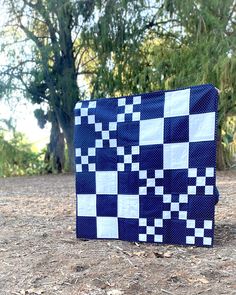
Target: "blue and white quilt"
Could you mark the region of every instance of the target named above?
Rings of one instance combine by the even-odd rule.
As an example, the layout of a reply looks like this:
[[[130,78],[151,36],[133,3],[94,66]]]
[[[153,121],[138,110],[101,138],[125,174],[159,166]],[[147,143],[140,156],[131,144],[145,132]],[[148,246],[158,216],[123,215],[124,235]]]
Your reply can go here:
[[[218,193],[215,185],[216,173],[216,123],[218,94],[214,86],[207,84],[171,91],[160,91],[138,95],[78,102],[75,108],[75,151],[76,173],[77,215],[77,237],[89,239],[117,239],[141,242],[151,242],[186,245],[213,246],[214,226],[214,208],[218,198]]]

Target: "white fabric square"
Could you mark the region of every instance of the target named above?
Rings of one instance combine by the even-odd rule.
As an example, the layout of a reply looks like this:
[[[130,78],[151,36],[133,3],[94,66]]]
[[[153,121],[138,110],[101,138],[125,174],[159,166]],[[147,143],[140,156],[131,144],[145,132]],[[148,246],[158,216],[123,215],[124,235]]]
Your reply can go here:
[[[189,219],[188,221],[187,219],[187,228],[195,228],[195,220],[193,220]]]
[[[118,217],[125,218],[139,218],[139,196],[137,195],[118,195]]]
[[[163,211],[163,219],[171,219],[171,212],[169,211]]]
[[[187,203],[188,201],[188,195],[186,194],[180,194],[179,197],[179,203]]]
[[[97,238],[109,238],[114,239],[118,238],[118,218],[114,217],[97,217]]]
[[[95,156],[96,155],[96,151],[95,148],[91,147],[89,148],[88,149],[88,156]]]
[[[96,108],[96,101],[90,101],[88,107],[91,108]]]
[[[81,156],[81,164],[88,164],[89,163],[88,156]]]
[[[117,122],[109,122],[109,131],[116,131],[117,127]]]
[[[200,177],[197,177],[196,182],[196,186],[205,186],[206,182],[206,178],[202,176],[198,176]]]
[[[102,131],[102,123],[95,123],[95,131]]]
[[[196,228],[195,231],[195,237],[204,237],[204,229],[202,228]]]
[[[188,168],[189,158],[189,143],[172,143],[170,144],[164,144],[164,169],[184,169]]]
[[[146,233],[149,235],[154,235],[155,233],[155,227],[153,226],[147,226],[146,229]]]
[[[96,193],[99,194],[117,194],[118,191],[117,186],[117,172],[115,171],[97,171],[96,174]]]
[[[139,178],[142,179],[146,179],[147,177],[147,171],[145,170],[140,170],[139,173]]]
[[[131,150],[133,155],[139,154],[139,146],[132,146]]]
[[[212,186],[205,186],[205,194],[208,195],[212,195],[214,192],[214,187]]]
[[[140,113],[138,112],[134,112],[132,115],[132,121],[140,121]]]
[[[190,115],[189,118],[189,141],[192,142],[207,141],[214,140],[215,136],[215,112],[209,112],[211,113],[196,114]]]
[[[80,109],[82,106],[82,102],[77,102],[75,108],[76,109]]]
[[[139,163],[138,162],[136,163],[132,163],[131,166],[131,170],[134,171],[139,171]]]
[[[88,114],[88,109],[86,108],[81,108],[81,116],[87,116]]]
[[[208,177],[214,177],[214,168],[210,167],[209,167],[206,168],[206,172],[205,176]]]
[[[96,148],[102,148],[103,146],[103,140],[101,139],[96,139],[95,144]]]
[[[126,105],[125,106],[125,112],[126,114],[133,113],[133,105],[132,104],[128,104]]]
[[[197,168],[189,168],[188,171],[188,177],[197,177]]]
[[[139,194],[142,195],[146,195],[147,193],[147,188],[145,187],[139,187]]]
[[[147,184],[146,182],[147,187],[155,187],[155,178],[149,178],[151,179],[147,179]]]
[[[110,139],[109,142],[110,147],[117,147],[117,139]]]
[[[76,148],[75,152],[76,156],[76,157],[80,157],[81,155],[81,148]]]
[[[76,164],[76,172],[82,172],[82,165],[80,164]]]
[[[179,219],[182,220],[187,220],[187,211],[180,211],[179,214]]]
[[[133,104],[141,104],[141,96],[134,96],[133,99]]]
[[[139,145],[162,144],[163,144],[163,136],[164,132],[163,128],[164,124],[164,118],[155,118],[157,119],[141,120],[140,123],[140,134]]]
[[[75,125],[80,125],[81,123],[81,117],[79,116],[75,116]]]
[[[171,203],[171,209],[169,210],[174,211],[179,211],[179,203]]]
[[[124,147],[117,147],[117,155],[124,155]]]
[[[147,235],[145,234],[139,234],[139,241],[143,242],[147,241]]]
[[[195,237],[193,236],[186,236],[186,244],[194,244],[195,242]]]
[[[164,117],[173,117],[178,116],[189,115],[190,95],[190,89],[186,89],[184,90],[173,91],[167,92],[165,94],[164,113]]]
[[[117,114],[117,122],[124,122],[125,120],[125,114],[123,113],[121,114]]]
[[[163,170],[155,170],[155,178],[163,178],[164,176]]]
[[[118,171],[124,171],[125,169],[124,163],[117,163],[117,167]]]
[[[155,187],[155,194],[158,195],[163,195],[164,191],[164,188],[160,186],[159,187]]]
[[[161,219],[155,219],[154,222],[155,227],[163,227],[163,220]]]
[[[193,195],[197,194],[196,193],[196,186],[188,186],[188,194]]]
[[[203,245],[212,245],[212,238],[210,237],[204,237],[203,240]]]
[[[78,194],[77,197],[77,215],[80,216],[94,216],[94,218],[97,214],[96,213],[96,195],[94,194]]]
[[[129,155],[124,155],[124,163],[132,163],[132,155],[128,154]]]
[[[147,219],[145,218],[140,218],[139,221],[139,226],[147,226]]]
[[[163,203],[171,203],[171,195],[170,194],[167,194],[163,195]]]
[[[105,130],[106,131],[102,131],[102,139],[107,140],[109,139],[109,131]]]
[[[118,106],[124,106],[126,103],[126,98],[119,98],[118,101]]]
[[[89,115],[88,118],[88,124],[95,124],[95,115]]]
[[[95,163],[91,163],[89,164],[88,165],[89,170],[88,168],[88,170],[92,172],[96,171],[96,167]]]
[[[163,236],[161,235],[154,235],[154,242],[163,242]]]
[[[213,225],[213,224],[212,220],[204,220],[204,229],[212,229]]]

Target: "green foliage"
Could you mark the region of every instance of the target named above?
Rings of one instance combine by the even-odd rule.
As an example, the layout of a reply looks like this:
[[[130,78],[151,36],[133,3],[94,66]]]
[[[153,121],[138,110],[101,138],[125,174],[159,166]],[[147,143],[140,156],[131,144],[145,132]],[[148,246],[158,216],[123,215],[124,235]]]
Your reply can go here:
[[[8,10],[10,22],[7,28],[12,31],[13,41],[20,42],[26,37],[26,42],[20,43],[18,53],[9,49],[9,65],[4,70],[2,76],[10,78],[2,80],[0,87],[0,94],[13,89],[18,89],[20,83],[33,103],[48,105],[48,112],[44,113],[40,108],[35,113],[42,128],[49,119],[52,114],[62,130],[68,146],[68,161],[71,165],[73,158],[73,109],[76,101],[89,97],[93,98],[124,95],[163,89],[167,89],[205,83],[212,83],[221,90],[219,106],[219,134],[223,136],[225,150],[228,145],[222,130],[225,130],[228,117],[234,115],[236,111],[236,54],[235,50],[236,38],[236,5],[235,0],[213,0],[209,1],[199,0],[158,0],[154,1],[142,0],[109,0],[105,1],[97,0],[46,0],[29,1],[23,0],[7,0],[3,3]],[[79,88],[78,81],[87,81],[88,85],[85,91]],[[30,54],[24,51],[27,43],[30,49]],[[58,128],[52,131],[52,139]],[[8,47],[3,44],[4,51]]]
[[[23,175],[28,175],[39,174],[44,173],[45,169],[45,165],[43,159],[43,155],[36,153],[32,151],[32,146],[28,143],[26,141],[22,133],[14,132],[11,134],[9,139],[6,139],[6,137],[9,137],[9,132],[0,131],[0,177],[14,176]]]
[[[236,153],[236,116],[229,116],[224,124],[224,126],[222,132],[222,139],[225,152],[225,158],[227,165],[227,166],[231,167],[231,166],[236,164],[234,162],[233,164],[233,159]]]

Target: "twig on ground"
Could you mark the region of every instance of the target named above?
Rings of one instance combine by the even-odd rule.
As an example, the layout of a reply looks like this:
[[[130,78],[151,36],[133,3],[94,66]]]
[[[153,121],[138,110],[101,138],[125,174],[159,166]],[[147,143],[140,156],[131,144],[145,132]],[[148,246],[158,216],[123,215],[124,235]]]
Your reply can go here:
[[[164,289],[161,289],[161,291],[167,294],[173,295],[175,294],[171,292]]]

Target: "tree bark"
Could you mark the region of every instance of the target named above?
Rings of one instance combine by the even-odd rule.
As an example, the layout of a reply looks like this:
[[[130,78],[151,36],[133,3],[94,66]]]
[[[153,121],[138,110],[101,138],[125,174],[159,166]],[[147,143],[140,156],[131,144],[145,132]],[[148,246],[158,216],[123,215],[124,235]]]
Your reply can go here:
[[[220,126],[218,130],[217,145],[216,164],[217,170],[224,170],[226,169],[226,165],[224,157],[224,148],[222,142],[222,130]]]

